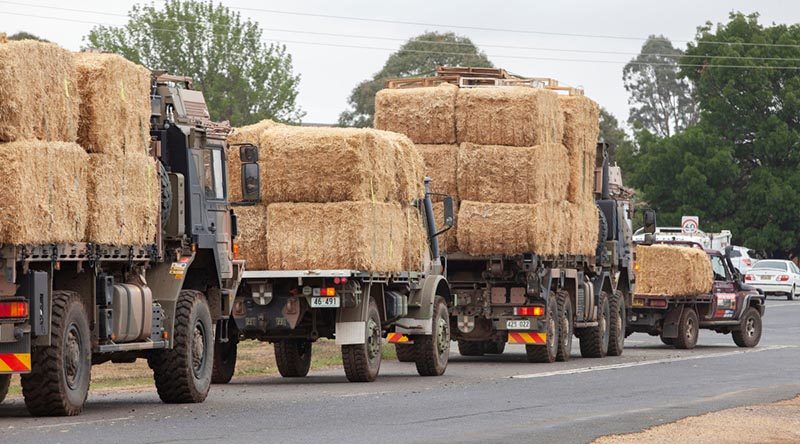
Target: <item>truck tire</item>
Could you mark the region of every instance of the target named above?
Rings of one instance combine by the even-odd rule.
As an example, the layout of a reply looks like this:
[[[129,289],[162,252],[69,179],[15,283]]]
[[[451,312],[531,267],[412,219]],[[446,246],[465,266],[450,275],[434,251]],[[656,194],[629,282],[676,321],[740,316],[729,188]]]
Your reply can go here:
[[[610,305],[608,296],[606,292],[601,292],[598,307],[598,325],[594,327],[582,328],[578,332],[580,346],[581,356],[585,358],[602,358],[606,356],[608,352],[610,337],[609,325],[610,311]]]
[[[610,308],[609,339],[608,356],[621,356],[624,350],[624,346],[626,326],[626,310],[624,296],[621,291],[615,291],[611,299]]]
[[[7,374],[3,375],[0,375],[0,403],[2,403],[6,397],[8,393],[10,387],[11,377],[13,375]]]
[[[445,299],[440,296],[436,296],[433,307],[432,328],[432,334],[424,336],[415,336],[414,341],[414,346],[416,354],[416,368],[420,376],[441,376],[446,370],[449,358],[450,346],[450,325],[449,314]]]
[[[661,335],[660,338],[661,342],[666,345],[675,347],[675,338],[668,338]]]
[[[344,368],[347,379],[351,382],[371,382],[375,380],[380,370],[381,361],[382,341],[383,337],[380,317],[375,300],[371,297],[368,303],[368,307],[366,323],[366,342],[362,344],[341,345],[341,349]]]
[[[31,373],[21,375],[23,397],[28,410],[34,416],[74,416],[81,412],[87,398],[90,381],[91,361],[91,336],[87,313],[79,294],[69,291],[52,291],[51,345],[46,347],[33,347],[31,359],[32,369]]]
[[[571,354],[574,331],[574,313],[571,299],[569,293],[565,291],[559,291],[557,298],[560,323],[560,328],[558,349],[556,359],[558,361],[564,362],[570,360]]]
[[[395,348],[397,357],[399,362],[415,362],[416,356],[413,344],[395,344]]]
[[[755,347],[760,341],[762,330],[762,321],[760,312],[755,307],[748,307],[745,311],[742,317],[740,327],[738,330],[732,331],[732,336],[734,341],[737,346],[746,348]]]
[[[503,354],[506,345],[506,341],[485,341],[484,344],[484,353],[487,354],[499,355]]]
[[[274,347],[275,358],[279,372],[282,377],[291,378],[306,377],[310,369],[312,354],[312,342],[302,339],[283,339],[275,342]]]
[[[678,335],[675,341],[675,347],[679,349],[693,349],[696,345],[699,332],[699,319],[694,308],[688,307],[682,311],[678,324]]]
[[[160,190],[160,196],[161,200],[160,204],[161,220],[161,226],[162,230],[166,230],[167,225],[168,225],[171,212],[172,202],[172,190],[168,174],[164,165],[161,161],[158,162],[159,168]]]
[[[458,345],[458,350],[460,355],[473,357],[474,356],[483,356],[485,352],[485,341],[469,341],[460,339],[457,341]]]
[[[234,374],[237,359],[239,336],[238,330],[233,319],[228,320],[228,341],[224,343],[219,341],[221,332],[217,329],[214,347],[214,357],[211,384],[226,384],[230,382]]]
[[[153,371],[156,388],[161,400],[166,403],[198,403],[204,401],[210,389],[214,358],[214,342],[213,325],[208,304],[203,293],[195,290],[181,290],[176,305],[173,333],[173,349],[153,350],[148,357],[148,364]]]
[[[559,344],[559,336],[560,324],[558,314],[558,305],[556,296],[551,292],[547,300],[545,319],[545,323],[547,331],[546,341],[544,345],[538,345],[526,344],[526,354],[528,362],[541,363],[551,363],[556,361]]]

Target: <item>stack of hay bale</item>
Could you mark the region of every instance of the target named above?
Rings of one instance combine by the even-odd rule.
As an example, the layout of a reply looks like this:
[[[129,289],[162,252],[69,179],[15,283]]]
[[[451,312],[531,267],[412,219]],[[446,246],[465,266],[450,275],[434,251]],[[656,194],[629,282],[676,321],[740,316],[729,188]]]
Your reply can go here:
[[[258,205],[237,208],[241,227],[239,241],[241,254],[247,261],[249,269],[349,269],[386,272],[421,269],[427,250],[422,220],[413,202],[423,196],[422,179],[423,161],[407,137],[387,132],[370,130],[295,127],[264,122],[235,130],[229,139],[229,143],[258,143],[260,150],[262,200]],[[236,147],[229,150],[231,162],[238,162]],[[238,174],[231,169],[230,176]]]
[[[459,203],[457,231],[441,242],[446,252],[460,251],[473,255],[512,254],[532,252],[544,255],[571,254],[594,255],[598,230],[597,210],[593,198],[595,150],[599,129],[599,110],[594,102],[582,96],[562,96],[550,90],[520,86],[504,86],[465,88],[444,84],[439,86],[403,89],[384,89],[376,95],[375,128],[403,132],[416,143],[426,162],[426,174],[432,178],[432,190],[453,196]]]
[[[0,243],[20,245],[29,244],[90,242],[138,245],[153,243],[159,195],[153,160],[146,156],[149,140],[149,75],[146,70],[115,56],[92,55],[92,59],[115,59],[114,63],[91,67],[86,54],[75,55],[53,44],[34,41],[0,42],[0,174],[3,178],[0,190]],[[119,159],[123,152],[137,153],[134,157]],[[128,76],[132,69],[138,73],[134,80]],[[142,122],[133,118],[145,116]]]
[[[641,246],[636,247],[637,287],[637,293],[670,296],[690,296],[709,293],[712,289],[713,283],[713,273],[708,255],[701,249],[690,247],[663,245]]]

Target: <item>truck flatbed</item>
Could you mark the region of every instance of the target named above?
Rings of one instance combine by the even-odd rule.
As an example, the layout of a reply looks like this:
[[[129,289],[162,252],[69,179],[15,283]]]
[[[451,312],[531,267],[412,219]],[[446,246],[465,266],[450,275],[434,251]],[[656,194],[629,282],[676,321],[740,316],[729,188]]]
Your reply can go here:
[[[272,279],[295,278],[329,278],[342,277],[368,279],[412,279],[424,275],[424,273],[407,271],[391,273],[383,272],[371,272],[347,269],[312,269],[310,270],[246,270],[243,275],[243,279]]]

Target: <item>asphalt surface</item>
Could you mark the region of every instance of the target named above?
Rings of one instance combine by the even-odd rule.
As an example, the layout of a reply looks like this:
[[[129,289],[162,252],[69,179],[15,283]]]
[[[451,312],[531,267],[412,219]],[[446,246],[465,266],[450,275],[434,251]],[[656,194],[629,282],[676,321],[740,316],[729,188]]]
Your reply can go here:
[[[644,334],[629,336],[623,357],[599,359],[580,359],[576,339],[571,362],[551,364],[526,364],[523,348],[511,345],[503,356],[472,358],[461,357],[454,351],[445,376],[436,378],[418,377],[412,364],[385,362],[377,382],[361,384],[348,383],[340,369],[314,372],[308,377],[294,380],[271,377],[236,379],[227,386],[214,386],[206,402],[198,405],[162,405],[153,389],[115,393],[91,393],[83,415],[71,418],[29,418],[19,397],[0,405],[0,442],[27,443],[55,442],[76,443],[115,442],[352,442],[586,442],[605,434],[630,432],[693,415],[743,405],[787,399],[800,393],[800,303],[770,298],[764,320],[764,334],[760,345],[753,349],[736,348],[730,336],[702,330],[697,348],[690,351],[675,350]]]

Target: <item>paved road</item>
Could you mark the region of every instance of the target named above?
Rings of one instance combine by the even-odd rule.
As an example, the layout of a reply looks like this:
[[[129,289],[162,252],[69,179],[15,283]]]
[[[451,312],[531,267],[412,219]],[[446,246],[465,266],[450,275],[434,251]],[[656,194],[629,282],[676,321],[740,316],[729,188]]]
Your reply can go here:
[[[29,419],[19,398],[0,406],[0,442],[26,443],[57,442],[234,442],[386,442],[393,439],[405,442],[585,442],[600,435],[633,431],[696,414],[742,405],[790,398],[800,392],[800,302],[769,300],[763,340],[758,348],[745,350],[735,347],[730,337],[702,331],[697,349],[683,352],[661,345],[659,340],[639,333],[630,337],[623,357],[601,359],[581,359],[576,352],[570,362],[546,365],[524,363],[524,349],[512,346],[502,357],[465,358],[454,354],[445,376],[438,378],[418,378],[412,364],[384,363],[379,381],[369,384],[348,384],[340,370],[317,372],[302,380],[285,380],[275,377],[240,379],[226,386],[215,386],[204,405],[161,405],[154,391],[91,394],[82,417]]]

